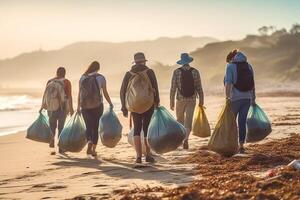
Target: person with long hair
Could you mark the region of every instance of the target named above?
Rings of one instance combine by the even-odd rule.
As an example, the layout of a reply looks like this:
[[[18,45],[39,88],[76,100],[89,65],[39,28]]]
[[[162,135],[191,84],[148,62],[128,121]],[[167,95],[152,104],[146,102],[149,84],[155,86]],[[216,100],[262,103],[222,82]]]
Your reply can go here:
[[[87,154],[96,157],[97,155],[96,149],[99,137],[98,134],[99,120],[103,113],[103,95],[108,103],[109,103],[110,107],[113,107],[110,97],[107,90],[107,85],[105,77],[101,74],[98,73],[100,66],[99,62],[93,61],[89,66],[80,79],[79,84],[79,91],[78,100],[77,111],[82,113],[86,126],[86,136],[88,143]]]
[[[249,108],[251,104],[255,104],[255,100],[256,96],[255,94],[254,73],[252,66],[248,63],[247,58],[243,53],[235,49],[229,53],[226,59],[227,62],[225,78],[224,77],[225,89],[226,101],[230,101],[232,111],[236,117],[238,122],[239,140],[239,153],[245,153],[244,145],[246,136],[246,121]]]

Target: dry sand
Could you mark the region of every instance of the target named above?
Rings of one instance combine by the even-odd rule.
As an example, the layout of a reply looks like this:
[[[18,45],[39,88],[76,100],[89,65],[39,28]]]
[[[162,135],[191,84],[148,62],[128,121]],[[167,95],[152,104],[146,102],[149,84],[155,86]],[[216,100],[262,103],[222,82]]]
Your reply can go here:
[[[194,181],[201,178],[201,174],[197,174],[197,164],[189,163],[182,163],[178,164],[178,160],[185,158],[196,152],[199,147],[206,144],[209,139],[200,139],[191,135],[190,150],[187,151],[180,148],[176,151],[160,156],[155,157],[158,162],[153,165],[146,165],[140,168],[135,168],[133,164],[135,157],[134,149],[127,143],[128,123],[128,119],[120,118],[124,127],[123,138],[116,148],[112,149],[107,148],[99,144],[98,151],[99,155],[99,159],[93,159],[86,156],[85,149],[80,153],[70,153],[66,156],[57,155],[51,156],[47,144],[39,143],[25,139],[25,132],[0,137],[0,154],[1,158],[0,173],[0,199],[58,199],[73,198],[77,196],[95,196],[101,199],[111,199],[118,198],[111,193],[115,190],[132,189],[137,187],[156,186],[161,186],[169,188],[173,188],[189,184]],[[266,111],[273,123],[273,132],[264,142],[277,138],[288,137],[290,133],[299,133],[300,125],[300,97],[263,97],[258,99],[259,105]],[[206,97],[207,116],[213,128],[223,103],[223,98],[213,97]],[[162,105],[169,105],[167,98],[163,98]]]

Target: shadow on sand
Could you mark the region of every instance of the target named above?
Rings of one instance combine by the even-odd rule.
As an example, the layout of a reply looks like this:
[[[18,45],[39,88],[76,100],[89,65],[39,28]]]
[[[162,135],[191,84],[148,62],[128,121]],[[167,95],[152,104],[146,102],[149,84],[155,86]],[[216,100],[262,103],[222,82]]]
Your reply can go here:
[[[64,157],[59,157],[60,161],[55,162],[50,165],[65,167],[77,167],[86,168],[87,172],[75,175],[69,178],[80,178],[88,176],[95,176],[103,174],[112,177],[119,179],[131,179],[152,180],[156,180],[162,183],[167,184],[180,184],[192,182],[194,180],[193,173],[191,169],[181,168],[177,166],[173,168],[171,165],[165,166],[158,164],[147,164],[138,166],[131,163],[120,161],[114,161],[106,159],[102,161],[101,160],[86,158],[74,158],[66,156]],[[91,171],[90,169],[95,169]]]

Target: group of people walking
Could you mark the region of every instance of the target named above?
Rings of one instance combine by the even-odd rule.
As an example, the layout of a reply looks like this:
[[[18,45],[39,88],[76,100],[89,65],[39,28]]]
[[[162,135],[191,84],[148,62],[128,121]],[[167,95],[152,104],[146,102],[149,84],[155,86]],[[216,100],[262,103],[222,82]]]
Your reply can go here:
[[[125,74],[120,91],[121,110],[125,118],[129,116],[133,119],[134,137],[134,144],[136,152],[136,163],[142,163],[142,148],[141,133],[144,133],[144,141],[146,148],[145,162],[156,162],[151,154],[150,149],[146,141],[147,133],[150,121],[156,107],[160,105],[160,99],[158,85],[155,73],[153,70],[146,66],[147,60],[144,54],[140,52],[134,55],[134,64],[129,71]],[[227,63],[224,81],[226,100],[231,102],[232,111],[238,119],[240,150],[240,154],[245,152],[244,146],[246,131],[246,118],[251,103],[255,103],[254,72],[245,55],[241,52],[237,50],[233,50],[228,55],[226,59]],[[189,137],[192,127],[193,117],[195,106],[204,106],[204,96],[202,87],[200,74],[198,70],[189,65],[194,60],[188,53],[182,53],[180,60],[176,63],[181,66],[175,70],[173,74],[170,92],[170,109],[176,112],[177,121],[185,127],[187,133],[183,145],[184,150],[189,148]],[[79,91],[77,108],[77,112],[82,113],[86,126],[86,138],[88,143],[87,152],[88,155],[97,156],[97,150],[99,120],[103,113],[103,96],[112,108],[114,108],[107,90],[107,85],[105,77],[99,73],[100,67],[100,63],[94,60],[80,78],[79,85]],[[52,135],[49,147],[54,149],[56,129],[59,136],[64,126],[65,121],[68,114],[74,114],[71,82],[65,78],[66,74],[66,69],[60,66],[57,70],[56,77],[48,81],[46,87],[43,97],[43,102],[40,111],[46,108],[49,118],[49,122]],[[59,149],[59,153],[64,153],[64,149]],[[50,153],[55,155],[55,150]]]

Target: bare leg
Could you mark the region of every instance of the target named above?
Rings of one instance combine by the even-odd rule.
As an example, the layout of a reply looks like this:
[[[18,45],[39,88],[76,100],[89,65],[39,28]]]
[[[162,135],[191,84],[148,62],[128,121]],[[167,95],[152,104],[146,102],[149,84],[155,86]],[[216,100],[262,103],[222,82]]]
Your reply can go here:
[[[150,148],[147,142],[147,140],[145,137],[144,141],[146,149],[146,156],[150,155]]]
[[[92,156],[97,156],[96,148],[97,146],[98,145],[94,144],[92,146]]]
[[[142,152],[141,137],[139,136],[134,136],[134,144],[136,152],[137,158],[141,158],[142,156]]]

